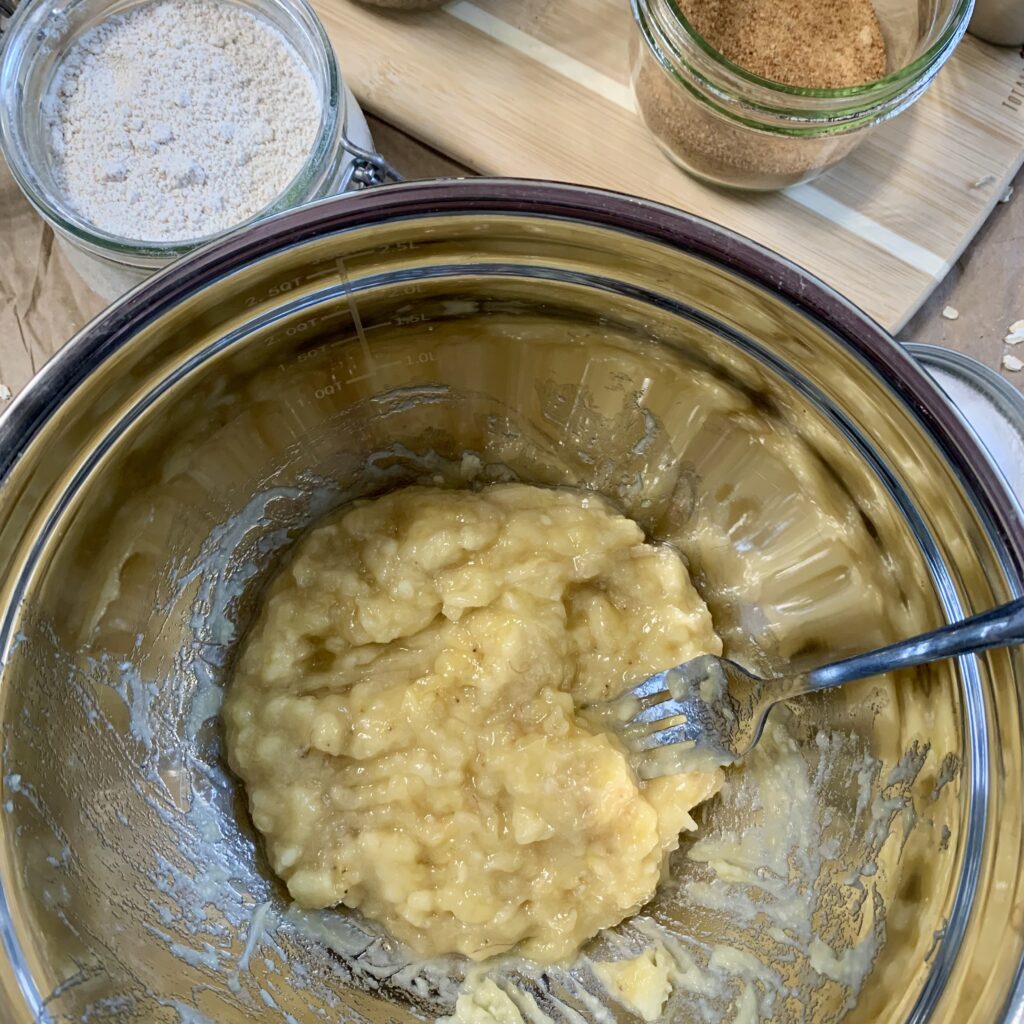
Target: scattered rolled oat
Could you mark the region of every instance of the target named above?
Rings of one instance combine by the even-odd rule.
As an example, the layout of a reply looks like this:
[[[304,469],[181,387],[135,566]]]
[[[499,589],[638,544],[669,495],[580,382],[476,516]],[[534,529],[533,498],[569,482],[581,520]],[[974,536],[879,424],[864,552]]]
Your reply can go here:
[[[989,173],[976,180],[970,187],[973,189],[979,189],[984,188],[993,183],[996,179],[994,174]]]
[[[1014,186],[1009,186],[1007,190],[1001,198],[1000,197],[999,203],[1004,204],[1009,202],[1013,195],[1014,191]]]
[[[1005,354],[1002,359],[1002,366],[1007,370],[1011,372],[1018,372],[1024,368],[1024,361],[1010,354]]]
[[[1004,343],[1008,345],[1017,345],[1024,341],[1024,319],[1015,322],[1009,326],[1008,331],[1004,339]]]
[[[11,399],[12,393],[9,387],[3,384],[0,384],[0,400],[5,402]]]
[[[955,307],[947,305],[942,312],[942,317],[948,320],[954,321],[958,319],[960,315],[959,311]]]

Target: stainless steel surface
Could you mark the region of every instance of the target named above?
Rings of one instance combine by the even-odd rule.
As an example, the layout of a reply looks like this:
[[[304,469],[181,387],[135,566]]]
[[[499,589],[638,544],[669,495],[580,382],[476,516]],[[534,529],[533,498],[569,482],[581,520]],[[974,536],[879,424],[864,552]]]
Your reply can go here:
[[[682,213],[641,201],[568,186],[470,180],[377,188],[293,212],[189,256],[120,301],[58,353],[0,420],[0,725],[3,772],[0,859],[0,1018],[6,1021],[275,1021],[432,1019],[450,1010],[460,965],[418,966],[354,914],[296,916],[268,871],[236,783],[223,766],[217,712],[236,639],[246,628],[262,585],[300,531],[346,500],[423,478],[464,485],[509,477],[596,489],[685,556],[730,655],[764,672],[882,645],[1023,596],[1024,531],[1016,505],[927,375],[873,323],[829,290],[762,248]],[[1014,985],[1020,966],[1022,654],[997,651],[813,696],[776,721],[793,736],[773,813],[741,801],[746,773],[729,776],[724,793],[703,811],[697,836],[744,836],[797,818],[796,785],[803,779],[807,833],[772,867],[746,881],[721,877],[689,838],[643,919],[673,934],[701,977],[728,981],[701,997],[678,984],[671,1019],[735,1019],[741,997],[777,1020],[986,1024],[1015,1019]],[[597,1018],[587,965],[538,974],[514,963],[494,969],[557,1019]],[[587,951],[597,958],[646,941],[634,923]],[[764,962],[748,982],[728,971]]]
[[[1024,598],[919,636],[796,674],[763,678],[727,659],[706,655],[652,676],[597,710],[615,728],[646,779],[693,769],[697,762],[723,767],[744,758],[761,738],[770,712],[785,702],[899,670],[998,648],[1024,644]]]

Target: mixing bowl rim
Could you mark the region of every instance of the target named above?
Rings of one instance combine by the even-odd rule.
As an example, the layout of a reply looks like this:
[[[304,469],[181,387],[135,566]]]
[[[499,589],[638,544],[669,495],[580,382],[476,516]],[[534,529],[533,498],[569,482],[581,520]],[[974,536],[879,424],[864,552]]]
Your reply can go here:
[[[914,413],[982,506],[979,510],[1000,546],[1011,575],[1024,593],[1024,512],[995,472],[937,384],[882,326],[823,281],[767,247],[695,215],[651,200],[585,186],[517,178],[464,178],[398,183],[325,199],[286,212],[213,241],[167,267],[126,294],[88,323],[52,358],[0,416],[0,490],[26,448],[65,397],[111,353],[128,343],[137,330],[158,318],[188,294],[276,251],[317,238],[382,222],[428,216],[485,214],[577,219],[598,227],[626,232],[679,249],[717,264],[776,294],[799,311],[809,315],[865,361]]]
[[[79,332],[0,418],[0,495],[13,468],[57,408],[106,358],[131,342],[136,332],[174,307],[182,298],[278,251],[357,228],[434,216],[475,215],[543,217],[623,232],[676,248],[712,263],[778,295],[779,299],[812,319],[865,362],[915,412],[978,503],[978,511],[1010,581],[1019,592],[1024,561],[1024,527],[1015,501],[982,457],[976,443],[925,371],[867,316],[828,287],[770,250],[699,218],[648,201],[583,187],[512,179],[467,179],[398,185],[312,204],[219,240],[176,263],[124,297]],[[949,967],[935,975],[934,966],[928,978],[939,986],[922,1000],[932,1007],[949,977]],[[977,782],[971,786],[971,803],[981,814],[984,827],[984,793],[974,792]],[[955,964],[959,941],[947,947]],[[10,911],[0,883],[0,906]],[[988,748],[983,739],[979,751],[982,764]],[[3,945],[10,950],[10,935],[2,934]]]

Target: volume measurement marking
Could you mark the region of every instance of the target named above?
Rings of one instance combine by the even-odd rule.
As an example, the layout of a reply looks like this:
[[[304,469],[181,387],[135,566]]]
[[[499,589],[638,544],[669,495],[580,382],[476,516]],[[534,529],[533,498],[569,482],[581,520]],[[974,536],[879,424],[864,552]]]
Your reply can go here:
[[[368,372],[347,378],[342,382],[336,381],[315,390],[314,394],[317,399],[325,398],[340,392],[343,386],[351,385],[374,378],[381,372],[398,367],[420,366],[436,362],[436,355],[432,352],[425,351],[415,354],[407,355],[404,360],[398,360],[376,365]]]
[[[356,376],[348,378],[345,383],[352,384],[373,378],[377,373],[400,366],[416,366],[436,362],[436,355],[432,352],[424,351],[414,355],[407,355],[404,360],[398,360],[376,366],[369,372]]]

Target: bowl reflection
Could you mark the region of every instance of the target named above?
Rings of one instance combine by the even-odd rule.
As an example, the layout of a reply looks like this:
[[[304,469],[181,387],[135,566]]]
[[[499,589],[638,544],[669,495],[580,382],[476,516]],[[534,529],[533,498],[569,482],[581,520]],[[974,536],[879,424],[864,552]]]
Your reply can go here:
[[[218,709],[235,642],[250,622],[261,587],[303,529],[346,501],[417,481],[467,487],[507,479],[594,489],[686,556],[730,654],[764,670],[862,651],[1007,599],[1018,586],[1023,544],[1011,505],[928,380],[865,319],[767,252],[678,213],[584,190],[518,183],[457,182],[399,187],[298,211],[191,257],[134,293],[77,338],[0,423],[0,575],[3,579],[4,974],[9,1019],[212,1020],[420,1019],[450,1012],[467,967],[457,962],[418,963],[355,913],[298,913],[269,871],[222,753]],[[515,994],[524,1015],[595,1019],[606,1001],[593,965],[660,943],[673,958],[670,1018],[834,1021],[993,1020],[1003,1010],[1021,953],[1010,902],[998,895],[1019,876],[1020,654],[997,652],[804,701],[775,717],[772,739],[705,812],[696,838],[685,840],[657,897],[639,917],[593,942],[580,962],[543,972],[513,958],[490,965],[491,978]]]

